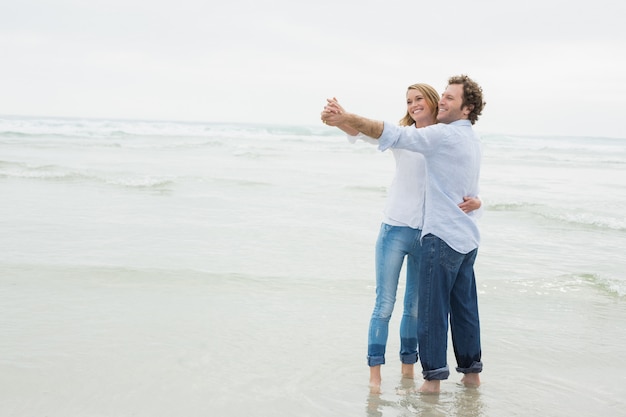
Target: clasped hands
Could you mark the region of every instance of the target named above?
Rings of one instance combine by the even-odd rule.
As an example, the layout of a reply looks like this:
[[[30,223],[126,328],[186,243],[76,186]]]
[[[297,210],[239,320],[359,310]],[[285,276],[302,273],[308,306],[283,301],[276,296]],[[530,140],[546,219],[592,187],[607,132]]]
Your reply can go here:
[[[332,99],[327,99],[327,103],[321,113],[321,119],[324,124],[331,126],[337,126],[341,125],[344,119],[345,111],[342,106],[338,103],[337,99],[333,97]]]

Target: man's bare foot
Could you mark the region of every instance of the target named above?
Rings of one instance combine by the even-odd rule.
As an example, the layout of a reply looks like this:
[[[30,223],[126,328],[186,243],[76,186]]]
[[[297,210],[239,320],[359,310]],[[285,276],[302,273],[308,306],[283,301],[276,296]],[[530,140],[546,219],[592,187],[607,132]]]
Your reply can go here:
[[[381,381],[381,365],[376,365],[378,366],[371,366],[370,369],[370,377],[369,382],[370,392],[373,393],[380,393]]]
[[[464,375],[461,381],[466,387],[475,388],[479,387],[481,382],[480,381],[480,377],[479,373],[469,373]]]
[[[426,394],[439,394],[440,392],[440,381],[438,380],[425,380],[424,382],[418,391],[421,393]]]
[[[402,363],[402,374],[403,378],[413,379],[414,377],[414,364],[406,364]]]

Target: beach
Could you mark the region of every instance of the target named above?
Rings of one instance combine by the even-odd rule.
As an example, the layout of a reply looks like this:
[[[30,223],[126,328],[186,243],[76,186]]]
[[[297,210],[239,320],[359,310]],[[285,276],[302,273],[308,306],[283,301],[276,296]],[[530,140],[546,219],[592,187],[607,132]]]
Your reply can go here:
[[[374,301],[374,245],[394,167],[392,156],[368,144],[350,144],[340,132],[326,127],[0,117],[0,225],[0,332],[0,408],[5,416],[318,416],[569,416],[626,416],[626,258],[622,250],[626,245],[626,139],[481,133],[484,148],[481,193],[485,211],[479,222],[482,239],[476,264],[481,320],[484,370],[480,389],[467,389],[459,384],[460,375],[453,372],[437,397],[418,394],[419,365],[416,380],[401,379],[398,335],[403,278],[392,320],[381,394],[370,394],[366,361],[367,328]],[[449,366],[456,366],[449,348]]]

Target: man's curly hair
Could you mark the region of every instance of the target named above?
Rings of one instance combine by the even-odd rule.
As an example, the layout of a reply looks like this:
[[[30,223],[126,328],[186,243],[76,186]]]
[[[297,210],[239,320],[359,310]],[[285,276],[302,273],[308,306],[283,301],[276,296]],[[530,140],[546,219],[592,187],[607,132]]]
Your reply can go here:
[[[448,84],[459,84],[463,85],[463,102],[462,106],[467,106],[470,110],[468,118],[473,126],[478,119],[486,103],[483,98],[483,92],[481,87],[467,75],[451,76],[448,81]]]

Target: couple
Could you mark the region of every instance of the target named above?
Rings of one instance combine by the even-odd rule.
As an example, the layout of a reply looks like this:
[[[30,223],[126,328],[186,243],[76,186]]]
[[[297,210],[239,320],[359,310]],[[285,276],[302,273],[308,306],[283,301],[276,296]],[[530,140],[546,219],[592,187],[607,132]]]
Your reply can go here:
[[[479,374],[482,370],[479,320],[475,277],[473,267],[479,243],[479,233],[476,223],[476,210],[481,204],[477,197],[481,154],[479,139],[472,129],[484,106],[481,87],[465,75],[451,77],[441,99],[433,88],[425,84],[411,85],[407,92],[407,113],[398,126],[364,118],[345,111],[335,99],[329,99],[321,115],[324,124],[338,127],[350,135],[378,142],[381,151],[391,148],[396,160],[396,170],[376,247],[376,304],[370,323],[368,346],[368,364],[370,368],[370,386],[379,390],[381,382],[380,366],[384,364],[389,320],[394,306],[400,270],[406,254],[407,258],[407,280],[404,311],[400,329],[402,372],[405,377],[413,377],[413,366],[418,357],[417,346],[425,380],[419,392],[436,393],[440,392],[440,381],[448,378],[447,354],[448,320],[450,324],[458,371],[464,374],[462,381],[467,386],[480,386]]]

